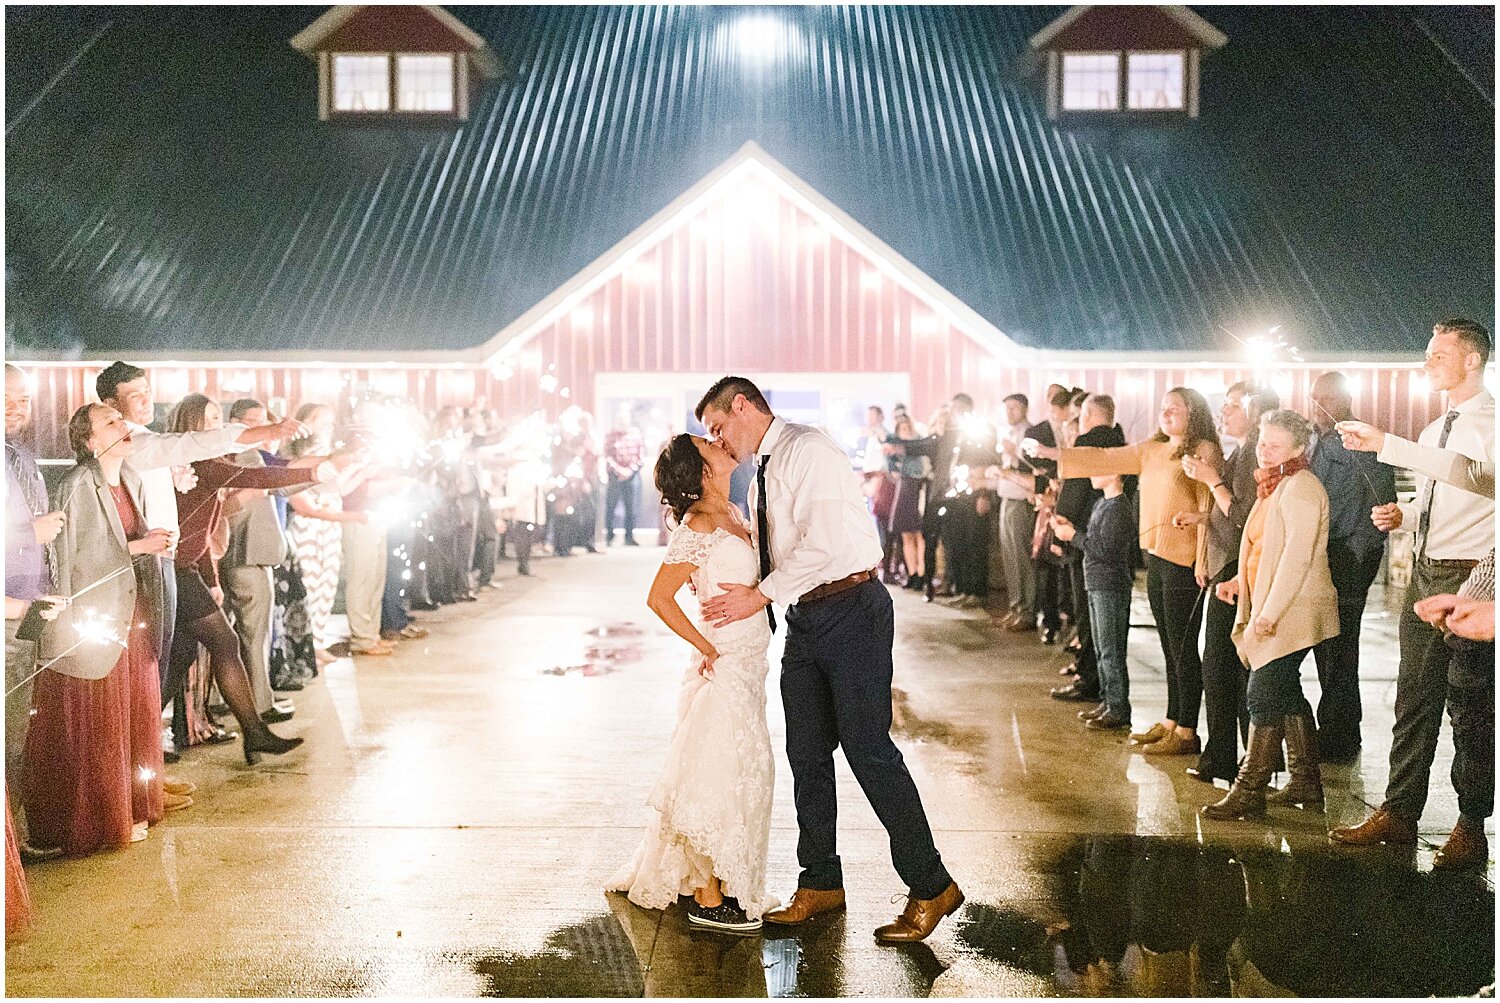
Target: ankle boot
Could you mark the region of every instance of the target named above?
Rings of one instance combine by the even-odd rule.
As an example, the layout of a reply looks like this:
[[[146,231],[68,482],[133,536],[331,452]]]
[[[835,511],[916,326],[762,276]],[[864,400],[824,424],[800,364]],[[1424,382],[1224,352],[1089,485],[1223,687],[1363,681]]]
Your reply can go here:
[[[1305,714],[1287,715],[1284,720],[1287,765],[1290,775],[1288,782],[1282,789],[1270,792],[1265,799],[1268,805],[1314,806],[1322,804],[1324,800],[1320,773],[1316,726],[1313,718]]]
[[[1200,812],[1205,818],[1223,820],[1242,818],[1262,814],[1265,809],[1265,790],[1270,780],[1273,755],[1283,742],[1284,730],[1282,725],[1259,726],[1252,723],[1249,731],[1248,750],[1238,774],[1226,796],[1218,802],[1203,807]]]

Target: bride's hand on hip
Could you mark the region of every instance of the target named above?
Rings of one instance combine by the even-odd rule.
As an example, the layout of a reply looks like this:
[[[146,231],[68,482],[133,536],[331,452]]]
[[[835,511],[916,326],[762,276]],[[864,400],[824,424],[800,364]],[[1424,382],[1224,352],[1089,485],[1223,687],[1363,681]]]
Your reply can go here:
[[[765,608],[770,603],[765,595],[752,585],[724,583],[720,585],[723,593],[702,603],[702,613],[707,621],[717,627],[747,619]]]
[[[714,667],[715,663],[721,654],[715,649],[707,653],[702,654],[697,670],[698,674],[710,681],[713,677]]]

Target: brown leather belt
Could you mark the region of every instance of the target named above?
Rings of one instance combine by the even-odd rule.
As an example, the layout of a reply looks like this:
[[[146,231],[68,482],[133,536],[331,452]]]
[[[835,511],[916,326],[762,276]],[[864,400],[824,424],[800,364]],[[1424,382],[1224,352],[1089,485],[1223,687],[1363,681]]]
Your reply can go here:
[[[824,601],[847,591],[874,578],[876,571],[872,570],[857,572],[837,581],[819,586],[802,595],[795,605],[804,606],[815,604]]]
[[[1472,570],[1479,562],[1476,560],[1446,560],[1432,559],[1425,556],[1419,560],[1423,563],[1435,567],[1465,570]]]

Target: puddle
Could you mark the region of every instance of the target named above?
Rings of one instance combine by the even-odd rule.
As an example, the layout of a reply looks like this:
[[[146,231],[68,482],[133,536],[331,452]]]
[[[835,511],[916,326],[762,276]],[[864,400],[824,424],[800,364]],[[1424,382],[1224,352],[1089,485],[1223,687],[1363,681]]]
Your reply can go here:
[[[551,932],[541,950],[530,954],[500,952],[451,958],[468,966],[482,979],[480,994],[487,997],[643,997],[645,990],[642,967],[631,941],[614,914],[604,914]]]
[[[616,647],[594,646],[586,650],[584,657],[592,661],[640,661],[643,655],[643,649],[637,644],[628,644]]]
[[[599,662],[587,662],[578,664],[555,666],[541,670],[541,674],[560,677],[574,674],[586,677],[602,676],[616,673],[618,669],[612,665]]]
[[[628,638],[645,636],[646,630],[638,624],[626,621],[601,624],[585,632],[587,636],[598,638]]]
[[[1160,997],[1296,996],[1379,997],[1473,996],[1494,982],[1495,897],[1482,878],[1417,872],[1408,856],[1320,847],[1292,850],[1214,846],[1167,837],[1111,836],[1060,839],[1048,836],[1021,845],[1021,854],[988,879],[993,901],[970,900],[928,943],[887,949],[870,944],[868,927],[848,925],[843,912],[800,928],[767,927],[758,938],[728,938],[691,930],[677,906],[662,913],[634,908],[620,895],[608,895],[609,913],[555,930],[534,954],[491,953],[459,959],[483,978],[485,995],[771,997],[926,996],[932,993]]]
[[[1480,878],[1424,873],[1386,855],[1315,850],[1286,853],[1269,849],[1231,849],[1150,837],[1113,836],[1082,840],[1046,869],[1055,880],[1053,898],[1041,909],[972,903],[958,916],[959,942],[985,959],[1052,980],[1060,992],[1079,995],[1192,996],[1471,996],[1494,982],[1495,898]]]
[[[978,729],[957,727],[941,720],[924,718],[911,709],[909,695],[901,688],[892,688],[893,731],[917,741],[938,742],[960,752],[975,754],[982,752],[987,740],[986,734]]]

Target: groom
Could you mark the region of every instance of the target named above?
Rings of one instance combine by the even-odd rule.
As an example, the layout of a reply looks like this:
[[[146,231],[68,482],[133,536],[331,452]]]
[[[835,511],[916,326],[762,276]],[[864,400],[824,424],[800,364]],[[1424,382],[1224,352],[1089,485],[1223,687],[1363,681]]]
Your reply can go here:
[[[795,894],[787,907],[766,913],[766,921],[792,926],[845,905],[841,864],[836,851],[836,799],[833,752],[839,745],[865,794],[889,834],[894,866],[911,891],[903,914],[874,932],[880,943],[920,942],[965,900],[942,863],[913,780],[889,734],[892,721],[893,604],[884,586],[872,575],[883,554],[850,460],[823,430],[774,417],[763,395],[749,379],[726,376],[710,388],[695,410],[710,436],[738,460],[756,457],[756,485],[751,494],[761,572],[760,587],[721,583],[723,594],[702,604],[705,618],[718,626],[760,615],[775,623],[772,601],[786,606],[787,629],[781,683],[799,829],[798,858],[802,869]]]

